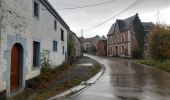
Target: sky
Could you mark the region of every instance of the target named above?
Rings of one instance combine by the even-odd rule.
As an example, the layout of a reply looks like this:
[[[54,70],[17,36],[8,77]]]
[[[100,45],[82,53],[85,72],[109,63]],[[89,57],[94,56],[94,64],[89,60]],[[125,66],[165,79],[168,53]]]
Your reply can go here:
[[[81,31],[82,29],[83,31],[83,36],[87,38],[88,37],[92,37],[97,35],[101,36],[104,35],[106,36],[112,24],[115,23],[116,19],[124,19],[134,15],[138,13],[140,18],[142,22],[151,22],[155,23],[157,22],[166,24],[170,24],[170,0],[49,0],[49,1],[53,6],[56,10],[70,27],[71,30],[77,34],[77,36],[82,36]],[[74,9],[66,9],[62,10],[60,9],[66,8],[79,7],[83,6],[96,4],[105,2],[109,2],[107,1],[111,1],[111,2],[101,5],[91,7]],[[104,24],[94,29],[90,29],[97,25],[113,17],[114,18]],[[134,5],[127,9],[130,5],[134,3],[135,1],[139,1]],[[122,11],[125,11],[118,16],[114,16],[116,15]]]

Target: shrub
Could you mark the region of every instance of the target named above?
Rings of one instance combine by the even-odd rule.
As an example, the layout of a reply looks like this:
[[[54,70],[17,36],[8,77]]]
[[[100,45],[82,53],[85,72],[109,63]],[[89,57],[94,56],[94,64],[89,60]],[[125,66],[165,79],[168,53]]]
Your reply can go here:
[[[135,49],[132,53],[132,57],[135,59],[143,58],[142,57],[142,55],[140,50],[139,49]]]
[[[42,73],[46,73],[50,72],[51,68],[50,69],[50,65],[51,67],[49,57],[50,51],[48,50],[44,50],[42,51],[41,64],[41,68],[42,66],[41,71]]]
[[[170,58],[170,27],[169,27],[166,25],[156,25],[155,27],[151,32],[151,39],[150,50],[150,54],[152,58],[152,59],[156,60],[160,60],[161,62],[166,59]]]

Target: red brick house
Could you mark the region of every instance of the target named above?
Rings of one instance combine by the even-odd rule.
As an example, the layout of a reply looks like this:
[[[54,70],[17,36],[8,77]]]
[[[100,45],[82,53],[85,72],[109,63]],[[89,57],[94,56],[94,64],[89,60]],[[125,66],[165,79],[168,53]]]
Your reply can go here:
[[[100,56],[107,56],[107,39],[106,38],[104,39],[100,39],[97,44],[97,55]]]
[[[145,59],[149,59],[150,58],[149,53],[149,48],[151,41],[151,32],[150,32],[154,26],[155,25],[151,22],[147,22],[149,23],[142,23],[144,27],[144,29],[146,33],[145,39],[144,42],[145,40],[144,49],[143,56]]]
[[[135,15],[126,19],[122,20],[116,20],[116,21],[111,27],[109,31],[107,37],[108,35],[108,56],[114,56],[127,57],[131,58],[132,57],[134,52],[139,49],[141,52],[144,45],[144,41],[145,33],[143,26],[139,17],[138,14],[135,14]]]

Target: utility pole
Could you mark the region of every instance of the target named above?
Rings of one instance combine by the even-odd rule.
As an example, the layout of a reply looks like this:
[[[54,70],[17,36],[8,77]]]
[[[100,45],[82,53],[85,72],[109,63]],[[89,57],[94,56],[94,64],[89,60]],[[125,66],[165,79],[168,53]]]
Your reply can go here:
[[[160,15],[159,11],[157,11],[157,16],[156,23],[159,24],[160,22],[160,17],[159,19]]]

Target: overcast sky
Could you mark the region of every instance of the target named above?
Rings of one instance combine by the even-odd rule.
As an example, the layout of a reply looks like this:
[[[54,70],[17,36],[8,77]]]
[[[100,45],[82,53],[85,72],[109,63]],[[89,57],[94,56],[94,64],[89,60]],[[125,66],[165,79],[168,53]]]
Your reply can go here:
[[[110,18],[117,14],[123,10],[136,1],[137,0],[113,0],[113,2],[97,6],[90,7],[86,8],[66,10],[57,10],[63,8],[67,8],[88,5],[96,4],[104,2],[111,1],[112,0],[49,0],[54,7],[61,16],[70,27],[72,31],[73,31],[79,36],[81,36],[81,29],[85,30],[84,31],[84,37],[91,37],[96,35],[100,35],[100,36],[104,35],[108,35],[107,34],[112,24],[116,22],[114,21],[117,19],[124,19],[137,13],[139,14],[139,18],[140,17],[142,22],[152,22],[156,23],[158,21],[162,23],[170,24],[170,0],[138,0],[142,2],[140,2],[135,6],[129,9],[125,12],[106,23],[99,27],[92,30],[87,30],[99,24],[100,24]]]

